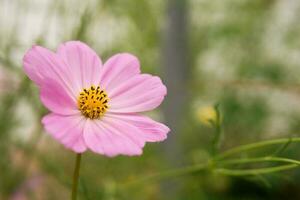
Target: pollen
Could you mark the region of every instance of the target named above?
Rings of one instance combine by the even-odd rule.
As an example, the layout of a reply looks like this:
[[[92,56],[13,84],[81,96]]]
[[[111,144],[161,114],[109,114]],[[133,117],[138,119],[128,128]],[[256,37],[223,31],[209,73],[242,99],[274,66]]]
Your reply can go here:
[[[78,107],[82,114],[86,117],[92,119],[98,119],[102,116],[104,115],[108,108],[108,103],[109,99],[105,91],[100,89],[100,87],[91,86],[90,88],[84,88],[80,94],[78,98]]]

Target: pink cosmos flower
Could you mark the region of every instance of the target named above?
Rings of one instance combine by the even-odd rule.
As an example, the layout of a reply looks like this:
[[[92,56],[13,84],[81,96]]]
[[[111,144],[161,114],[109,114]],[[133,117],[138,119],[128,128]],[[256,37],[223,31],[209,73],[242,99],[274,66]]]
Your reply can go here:
[[[59,46],[56,53],[39,46],[34,46],[28,51],[24,57],[23,62],[25,72],[29,77],[33,81],[38,85],[40,92],[40,98],[42,102],[51,112],[51,113],[42,118],[42,122],[45,128],[53,137],[67,148],[79,153],[81,153],[89,149],[94,152],[108,156],[125,155],[140,155],[146,142],[155,142],[165,140],[170,129],[166,126],[138,113],[151,110],[159,106],[163,100],[167,92],[166,88],[159,77],[154,76],[147,74],[141,74],[139,60],[134,56],[127,53],[116,54],[110,58],[103,64],[100,59],[94,51],[82,42],[76,41],[70,41]]]

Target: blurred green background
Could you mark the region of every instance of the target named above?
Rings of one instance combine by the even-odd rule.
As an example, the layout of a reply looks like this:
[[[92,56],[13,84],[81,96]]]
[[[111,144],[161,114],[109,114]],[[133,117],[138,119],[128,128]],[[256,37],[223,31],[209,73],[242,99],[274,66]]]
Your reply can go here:
[[[288,172],[278,173],[262,177],[244,177],[238,178],[202,173],[150,182],[128,187],[125,183],[168,169],[205,162],[210,156],[209,151],[214,132],[212,128],[201,123],[198,115],[202,107],[211,106],[218,102],[220,106],[225,136],[222,140],[221,151],[242,144],[273,138],[299,136],[300,124],[300,1],[292,0],[105,0],[13,0],[0,0],[0,199],[24,200],[28,199],[41,200],[68,199],[75,156],[73,152],[65,149],[44,132],[39,119],[48,112],[40,103],[37,89],[24,74],[22,68],[22,57],[33,44],[38,44],[54,50],[60,43],[70,40],[81,40],[96,50],[104,61],[117,52],[130,52],[140,59],[143,72],[161,76],[168,89],[168,95],[160,108],[147,114],[155,119],[165,123],[172,129],[167,140],[161,143],[147,144],[141,157],[124,157],[108,158],[88,152],[83,155],[80,184],[80,199],[99,200],[160,200],[164,199],[203,200],[300,199],[300,170],[296,169]],[[282,154],[300,159],[300,145],[293,144]],[[266,149],[259,153],[267,154],[275,149]]]

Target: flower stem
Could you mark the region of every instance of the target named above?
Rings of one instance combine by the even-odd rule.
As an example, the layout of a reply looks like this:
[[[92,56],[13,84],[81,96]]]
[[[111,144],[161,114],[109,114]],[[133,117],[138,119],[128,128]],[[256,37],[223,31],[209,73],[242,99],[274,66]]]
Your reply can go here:
[[[79,178],[79,174],[81,159],[81,153],[77,153],[79,154],[76,154],[76,160],[74,172],[73,177],[72,193],[71,198],[72,200],[76,200],[77,198],[77,191]]]
[[[219,164],[226,165],[244,164],[250,163],[265,162],[280,162],[292,164],[296,164],[300,166],[300,161],[292,159],[280,157],[276,157],[268,156],[266,157],[247,158],[231,159],[229,160],[219,161]]]
[[[177,169],[170,170],[148,176],[138,180],[127,183],[125,187],[136,185],[139,185],[147,183],[151,181],[155,181],[167,178],[176,177],[195,173],[207,170],[213,173],[230,176],[245,176],[254,175],[258,176],[262,174],[274,173],[275,172],[284,171],[290,169],[295,168],[300,166],[300,161],[292,159],[280,157],[267,156],[267,157],[244,158],[238,159],[222,160],[214,162],[213,160],[209,160],[206,164],[201,164],[189,166]],[[260,162],[279,162],[286,163],[285,165],[281,165],[273,167],[269,167],[252,169],[234,169],[220,168],[216,168],[217,165],[229,165],[240,164],[257,163]]]
[[[284,165],[273,167],[262,168],[254,169],[233,169],[235,170],[221,168],[217,169],[214,170],[215,173],[230,176],[243,176],[256,175],[272,173],[286,170],[300,166],[297,164],[286,164],[288,165]]]
[[[223,159],[230,156],[246,151],[252,150],[271,145],[282,144],[289,142],[290,143],[296,142],[300,142],[300,137],[295,137],[297,138],[286,138],[269,140],[258,142],[250,144],[242,145],[231,149],[224,152],[220,154],[215,157],[216,160]]]
[[[150,181],[154,181],[166,178],[181,176],[207,170],[217,174],[233,176],[241,176],[258,175],[272,173],[286,170],[298,167],[300,166],[300,161],[292,159],[281,157],[271,156],[248,158],[243,158],[224,160],[226,158],[239,153],[260,148],[271,145],[282,144],[284,145],[280,150],[280,152],[286,148],[290,143],[300,142],[300,137],[296,137],[294,138],[285,138],[269,140],[248,144],[239,146],[228,150],[216,156],[209,160],[204,164],[200,164],[166,171],[145,177],[141,179],[125,184],[127,186],[135,185],[139,185]],[[287,164],[278,166],[262,168],[252,169],[233,169],[219,168],[216,166],[221,165],[246,164],[247,163],[256,163],[259,162],[279,162],[285,163]]]
[[[124,184],[127,186],[131,186],[144,184],[153,181],[155,181],[168,178],[181,176],[189,174],[195,173],[209,169],[209,163],[205,164],[202,164],[190,166],[185,167],[171,170],[166,171],[148,176],[134,181],[128,182],[130,183]]]
[[[214,108],[216,112],[216,119],[214,123],[213,121],[213,123],[215,127],[215,133],[212,144],[212,154],[215,155],[216,155],[219,149],[222,137],[223,132],[222,130],[221,117],[221,113],[219,108],[219,104],[216,104]]]

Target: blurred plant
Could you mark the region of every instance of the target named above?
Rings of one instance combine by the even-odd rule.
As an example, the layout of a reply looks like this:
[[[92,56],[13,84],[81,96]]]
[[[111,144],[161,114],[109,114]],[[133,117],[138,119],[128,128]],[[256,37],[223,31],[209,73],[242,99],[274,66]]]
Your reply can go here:
[[[181,176],[203,172],[228,176],[242,176],[246,177],[250,176],[259,177],[259,180],[266,181],[263,177],[263,175],[289,170],[300,166],[300,161],[298,160],[286,157],[279,157],[277,155],[282,153],[291,143],[300,143],[300,137],[290,138],[285,138],[262,141],[245,145],[241,145],[220,153],[217,152],[221,133],[221,116],[218,104],[214,107],[205,108],[208,114],[204,115],[206,120],[209,118],[210,125],[207,120],[204,124],[216,127],[216,134],[212,143],[213,149],[213,156],[203,163],[167,171],[127,183],[125,183],[125,187],[131,186],[135,186],[140,184],[144,184],[149,181],[153,181],[163,179],[174,177]],[[273,145],[281,145],[275,151],[270,153],[270,154],[258,157],[240,157],[246,152],[258,150],[265,150],[263,149]],[[255,167],[256,164],[265,163],[270,165],[263,167]],[[228,168],[228,166],[238,166],[238,168]],[[241,155],[235,159],[236,155]],[[250,167],[254,164],[254,168]]]
[[[202,107],[198,108],[196,113],[199,120],[203,125],[210,127],[215,129],[212,144],[212,154],[214,155],[218,151],[222,137],[222,118],[219,107],[219,104],[214,105],[216,106],[210,106]]]
[[[199,121],[193,118],[194,110],[190,115],[185,113],[171,114],[179,122],[187,121],[172,135],[181,135],[177,140],[184,149],[182,157],[170,150],[168,155],[161,154],[160,146],[154,145],[146,150],[143,158],[129,160],[121,158],[107,160],[100,157],[95,158],[87,153],[85,157],[89,165],[83,167],[82,172],[86,178],[79,181],[79,193],[83,199],[98,199],[113,198],[110,181],[118,183],[122,179],[138,180],[142,176],[160,171],[165,168],[167,158],[171,155],[182,165],[190,162],[188,155],[195,151],[193,155],[204,158],[194,160],[205,165],[202,170],[191,164],[191,172],[187,172],[182,168],[163,173],[155,178],[144,179],[157,180],[185,174],[180,181],[185,185],[178,199],[241,199],[240,195],[245,195],[245,199],[269,199],[284,198],[277,195],[285,195],[289,200],[291,192],[298,200],[299,182],[299,170],[277,176],[276,172],[297,165],[297,161],[287,158],[299,158],[299,145],[293,145],[298,139],[290,136],[299,131],[299,55],[299,37],[298,14],[299,2],[295,1],[228,0],[224,1],[206,1],[190,0],[188,8],[188,40],[190,46],[186,49],[181,46],[171,49],[188,54],[190,64],[181,64],[172,58],[164,58],[180,67],[182,76],[191,70],[192,77],[186,77],[188,87],[171,83],[174,88],[174,97],[170,98],[170,102],[178,100],[178,93],[183,97],[189,96],[184,91],[191,91],[191,101],[194,97],[211,101],[219,98],[222,105],[222,114],[226,114],[226,118],[222,119],[222,131],[226,132],[226,142],[216,148],[215,155],[207,153],[212,149],[212,141],[223,141],[215,139],[216,126],[198,126]],[[66,1],[30,1],[26,0],[8,1],[0,1],[1,24],[0,39],[0,67],[12,73],[0,71],[0,75],[10,80],[4,84],[1,80],[0,109],[0,152],[2,156],[0,162],[0,199],[7,199],[33,177],[38,169],[52,181],[43,183],[41,187],[45,188],[43,199],[67,199],[61,196],[71,188],[70,174],[72,161],[69,152],[63,152],[47,136],[37,140],[32,131],[20,130],[25,135],[33,135],[27,140],[21,140],[18,130],[24,122],[33,127],[38,127],[40,117],[46,114],[39,101],[36,88],[25,78],[20,66],[21,54],[33,43],[54,47],[57,43],[68,40],[82,40],[96,48],[106,58],[117,51],[124,50],[131,52],[139,56],[146,72],[159,73],[160,60],[161,34],[169,22],[165,22],[165,1],[156,0],[150,1],[145,0],[77,1],[73,3]],[[159,199],[160,194],[166,190],[159,191],[159,184],[155,183],[134,191],[126,190],[119,194],[120,199]],[[19,104],[26,102],[38,120],[26,121],[29,117],[28,113],[22,113],[20,118],[15,116],[19,109]],[[227,179],[227,188],[221,192],[222,197],[218,197],[213,187],[221,182],[212,177]],[[285,136],[283,139],[259,142],[224,151],[230,147],[251,141]],[[267,196],[250,196],[257,192],[253,179],[263,184],[260,188]],[[174,65],[170,65],[170,71],[167,78],[176,83],[180,83],[173,78]],[[219,177],[211,174],[243,177],[239,178]],[[247,186],[240,184],[241,180],[252,180]],[[41,126],[33,131],[43,136]],[[172,30],[164,35],[168,38],[176,32]],[[21,164],[15,165],[19,157],[23,157]],[[26,170],[30,164],[35,170]],[[13,83],[14,74],[19,82]],[[177,37],[171,44],[176,46]],[[149,193],[150,187],[157,188]],[[293,111],[292,126],[290,115]],[[177,105],[177,109],[187,109]],[[189,101],[183,105],[189,107]],[[270,174],[268,167],[273,167]],[[181,31],[176,33],[182,37]],[[19,91],[15,85],[21,86]],[[166,112],[166,119],[170,117]],[[281,167],[286,164],[291,166]],[[154,113],[158,117],[164,117]]]

